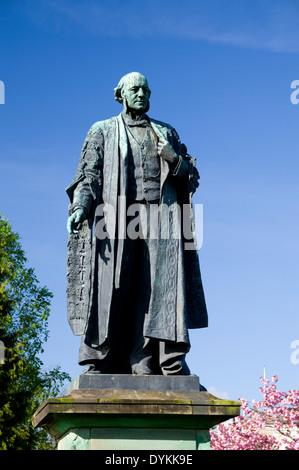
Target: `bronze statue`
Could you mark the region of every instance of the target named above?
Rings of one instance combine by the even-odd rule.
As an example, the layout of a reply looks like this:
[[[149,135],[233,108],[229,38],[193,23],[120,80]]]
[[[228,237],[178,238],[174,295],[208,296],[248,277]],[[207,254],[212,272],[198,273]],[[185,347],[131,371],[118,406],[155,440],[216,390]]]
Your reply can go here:
[[[68,320],[75,335],[82,335],[78,364],[86,365],[84,373],[189,375],[190,371],[186,363],[185,357],[190,348],[188,329],[206,327],[208,322],[197,251],[191,198],[197,187],[199,178],[194,159],[189,156],[176,131],[172,126],[148,117],[150,91],[146,77],[134,71],[124,76],[114,91],[116,100],[124,106],[120,115],[95,123],[89,131],[82,148],[78,169],[72,184],[66,189],[69,197],[67,284]],[[186,207],[192,235],[186,237],[182,213],[186,214]]]

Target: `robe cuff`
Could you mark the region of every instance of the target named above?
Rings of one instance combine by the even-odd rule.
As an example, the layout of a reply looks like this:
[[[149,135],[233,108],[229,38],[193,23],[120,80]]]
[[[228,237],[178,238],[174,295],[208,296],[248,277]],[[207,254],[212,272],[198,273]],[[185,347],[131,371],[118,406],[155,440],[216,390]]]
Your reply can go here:
[[[73,203],[72,207],[73,213],[76,209],[80,208],[84,210],[86,216],[87,216],[90,210],[92,199],[89,195],[85,195],[79,194],[77,196],[75,192],[74,194]]]
[[[180,155],[178,157],[178,161],[175,166],[171,171],[171,172],[173,176],[178,176],[176,177],[181,178],[185,177],[189,170],[188,165]]]
[[[75,205],[77,206],[73,206],[72,210],[73,214],[77,209],[81,209],[83,210],[86,217],[88,216],[88,212],[86,208],[86,207],[79,205]]]

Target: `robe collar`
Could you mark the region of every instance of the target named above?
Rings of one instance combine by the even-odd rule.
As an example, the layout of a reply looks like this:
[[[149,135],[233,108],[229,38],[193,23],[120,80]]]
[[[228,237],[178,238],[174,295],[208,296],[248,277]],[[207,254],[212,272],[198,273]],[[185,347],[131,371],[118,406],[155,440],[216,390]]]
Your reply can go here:
[[[141,127],[145,127],[149,125],[150,124],[148,116],[145,114],[140,118],[142,119],[135,120],[133,119],[123,111],[121,114],[121,115],[126,126],[132,127],[134,126]]]

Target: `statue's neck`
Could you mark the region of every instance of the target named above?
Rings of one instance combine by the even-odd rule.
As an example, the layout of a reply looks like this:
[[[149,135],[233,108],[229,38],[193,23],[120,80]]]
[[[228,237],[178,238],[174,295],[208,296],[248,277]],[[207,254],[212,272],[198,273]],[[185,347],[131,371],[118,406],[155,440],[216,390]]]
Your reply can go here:
[[[125,109],[123,113],[131,119],[137,121],[143,120],[145,116],[145,114],[143,113],[136,113],[134,110],[130,109]]]

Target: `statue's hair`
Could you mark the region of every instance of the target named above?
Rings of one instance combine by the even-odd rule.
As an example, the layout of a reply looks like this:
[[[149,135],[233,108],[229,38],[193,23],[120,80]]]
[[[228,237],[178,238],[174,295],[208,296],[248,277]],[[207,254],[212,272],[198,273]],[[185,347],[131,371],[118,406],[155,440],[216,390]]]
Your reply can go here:
[[[145,77],[141,74],[138,72],[132,72],[123,76],[120,80],[116,88],[114,88],[114,94],[115,100],[122,104],[123,104],[122,91],[125,84],[128,78],[133,75],[139,75],[141,76],[147,81]]]

